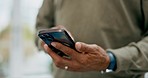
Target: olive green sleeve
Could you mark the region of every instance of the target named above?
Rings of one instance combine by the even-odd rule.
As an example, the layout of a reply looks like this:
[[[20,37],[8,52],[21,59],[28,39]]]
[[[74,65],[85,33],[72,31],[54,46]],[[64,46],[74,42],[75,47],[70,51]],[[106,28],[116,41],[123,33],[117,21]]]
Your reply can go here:
[[[148,72],[148,8],[147,10],[148,4],[148,0],[143,0],[142,5],[142,10],[144,18],[143,19],[143,34],[142,33],[143,38],[138,42],[133,42],[128,45],[124,47],[122,47],[118,49],[109,49],[107,50],[112,51],[116,58],[117,63],[117,67],[116,72],[121,71],[126,71],[130,73],[143,73]]]
[[[41,48],[40,45],[41,40],[38,38],[37,34],[38,30],[42,29],[46,29],[50,28],[54,26],[54,0],[44,0],[42,5],[40,9],[39,10],[36,21],[36,27],[35,27],[36,29],[35,40],[36,45],[40,51]]]
[[[148,36],[146,37],[137,43],[134,42],[130,44],[127,46],[117,49],[113,50],[114,49],[107,49],[112,52],[114,53],[112,54],[114,54],[116,58],[117,66],[116,72],[121,71],[126,71],[132,73],[144,73],[148,71]]]

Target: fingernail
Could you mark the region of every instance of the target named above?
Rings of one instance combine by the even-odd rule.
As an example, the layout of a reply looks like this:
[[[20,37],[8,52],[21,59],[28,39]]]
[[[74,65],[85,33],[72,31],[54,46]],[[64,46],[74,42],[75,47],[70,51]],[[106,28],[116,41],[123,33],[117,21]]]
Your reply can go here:
[[[48,45],[46,44],[44,44],[44,49],[47,50]]]
[[[78,41],[76,44],[77,50],[80,50],[81,49],[81,45]]]
[[[56,44],[53,42],[50,44],[54,47],[56,47]]]
[[[44,47],[47,47],[49,45],[45,44],[44,43]]]
[[[47,47],[49,46],[46,44],[44,44],[44,48]]]

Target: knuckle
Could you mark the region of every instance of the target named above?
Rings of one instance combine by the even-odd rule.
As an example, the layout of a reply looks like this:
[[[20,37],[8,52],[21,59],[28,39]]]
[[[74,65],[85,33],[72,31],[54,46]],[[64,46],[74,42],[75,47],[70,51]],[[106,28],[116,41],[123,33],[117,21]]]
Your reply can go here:
[[[87,49],[87,47],[85,46],[81,46],[83,47],[79,49],[82,51],[86,51]]]
[[[81,64],[85,64],[87,59],[88,58],[81,58],[80,61]]]
[[[101,47],[96,44],[93,44],[93,49],[96,51],[100,51],[100,49]]]
[[[91,44],[95,47],[100,47],[96,44]]]

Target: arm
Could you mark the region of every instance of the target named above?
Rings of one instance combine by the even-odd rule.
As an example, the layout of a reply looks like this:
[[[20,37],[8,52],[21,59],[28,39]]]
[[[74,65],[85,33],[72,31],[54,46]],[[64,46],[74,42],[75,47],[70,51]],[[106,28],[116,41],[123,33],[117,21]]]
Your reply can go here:
[[[53,52],[46,46],[45,45],[43,46],[47,53],[54,59],[54,63],[55,63],[57,67],[64,69],[64,66],[68,66],[69,67],[68,70],[71,71],[100,71],[106,69],[108,66],[110,61],[108,56],[105,51],[103,51],[100,47],[96,45],[84,44],[82,43],[76,44],[77,51],[81,52],[83,53],[78,53],[75,51],[62,45],[58,43],[54,43],[57,45],[55,47],[60,50],[72,57],[73,58],[69,60],[69,59],[62,58],[58,56]],[[143,39],[140,40],[142,41],[136,42],[138,43],[134,42],[124,47],[122,47],[118,49],[108,49],[108,51],[110,51],[114,54],[116,58],[117,66],[116,72],[121,71],[126,71],[132,73],[144,73],[148,71],[148,14],[148,10],[146,9],[147,5],[143,5],[143,13],[145,17],[144,22],[144,24],[142,28],[143,34]],[[80,46],[81,44],[81,48],[79,49],[77,48],[79,44]]]
[[[55,43],[51,45],[60,50],[66,54],[71,57],[71,59],[67,59],[59,56],[52,51],[52,50],[48,48],[48,46],[44,44],[43,46],[46,52],[52,57],[54,62],[56,66],[62,69],[64,69],[64,66],[68,66],[68,70],[71,71],[83,72],[90,71],[99,71],[104,70],[109,66],[109,62],[110,62],[109,58],[105,51],[100,47],[96,45],[87,44],[83,43],[76,43],[76,48],[79,53],[74,50],[69,48],[65,46],[60,44],[61,43],[53,42]],[[148,46],[148,37],[146,37],[141,41],[140,41],[137,43],[132,43],[129,45],[125,47],[114,50],[109,49],[111,50],[108,51],[112,51],[112,52],[116,57],[117,67],[116,72],[121,71],[126,71],[130,73],[144,73],[148,71],[148,54],[147,50]]]
[[[111,50],[110,48],[109,52],[110,51],[115,55],[117,63],[117,67],[116,71],[118,72],[119,71],[124,71],[122,70],[135,73],[137,72],[138,73],[142,72],[140,73],[146,73],[144,72],[148,71],[148,36],[146,36],[146,37],[137,43],[134,43],[134,42],[130,44],[129,45],[115,50]]]
[[[144,73],[148,71],[148,8],[147,10],[148,4],[147,6],[148,2],[148,1],[144,0],[146,1],[143,0],[142,5],[143,21],[143,27],[141,27],[141,28],[143,32],[143,39],[140,40],[142,41],[136,42],[138,43],[134,42],[132,43],[127,46],[114,50],[110,50],[108,51],[112,51],[115,56],[116,56],[117,64],[117,70],[116,70],[117,72],[123,70],[133,73]]]
[[[108,56],[106,53],[100,46],[87,44],[81,43],[76,43],[77,52],[78,51],[82,53],[78,53],[72,49],[69,48],[58,43],[54,43],[54,47],[60,50],[66,54],[72,57],[70,58],[72,59],[66,59],[57,55],[46,45],[43,46],[45,50],[53,59],[53,60],[57,67],[64,69],[65,66],[68,66],[68,70],[71,71],[98,71],[105,70],[108,66],[110,61]],[[147,35],[148,35],[147,31],[148,21],[147,16],[146,14],[148,13],[146,10],[146,5],[144,9],[145,18],[144,37],[142,40],[137,43],[134,42],[127,46],[118,49],[112,50],[114,49],[108,49],[116,56],[117,64],[117,70],[115,71],[130,71],[134,73],[145,73],[148,69],[147,64],[148,66],[148,39]],[[82,47],[79,47],[80,46]]]

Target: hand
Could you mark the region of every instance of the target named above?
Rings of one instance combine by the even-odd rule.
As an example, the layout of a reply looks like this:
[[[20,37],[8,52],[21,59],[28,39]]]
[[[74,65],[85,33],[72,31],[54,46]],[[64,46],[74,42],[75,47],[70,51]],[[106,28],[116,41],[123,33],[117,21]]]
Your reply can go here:
[[[104,50],[100,47],[94,44],[86,44],[81,42],[77,42],[75,46],[77,51],[74,50],[57,42],[52,42],[52,46],[54,46],[56,48],[60,50],[72,58],[70,59],[66,59],[68,58],[61,57],[54,52],[45,44],[43,45],[45,46],[43,46],[45,50],[52,58],[56,66],[62,69],[64,69],[65,66],[68,66],[68,69],[66,70],[73,71],[81,72],[92,71],[99,71],[104,70],[108,67],[109,63],[110,62],[109,57],[105,51],[106,50]],[[80,52],[77,52],[78,51]]]

